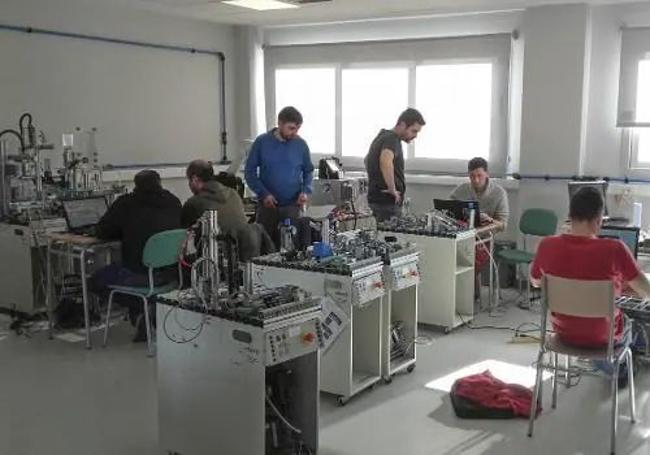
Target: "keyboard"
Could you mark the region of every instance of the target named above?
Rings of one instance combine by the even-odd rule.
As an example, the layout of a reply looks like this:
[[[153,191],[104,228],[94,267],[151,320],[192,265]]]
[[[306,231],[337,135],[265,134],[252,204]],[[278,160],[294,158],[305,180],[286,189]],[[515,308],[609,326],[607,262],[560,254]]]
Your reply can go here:
[[[96,237],[96,233],[97,231],[96,226],[88,226],[86,227],[74,229],[70,231],[74,234],[86,236],[91,237]]]
[[[650,322],[650,301],[643,299],[632,297],[623,296],[616,299],[616,304],[625,314],[634,319],[646,322]]]

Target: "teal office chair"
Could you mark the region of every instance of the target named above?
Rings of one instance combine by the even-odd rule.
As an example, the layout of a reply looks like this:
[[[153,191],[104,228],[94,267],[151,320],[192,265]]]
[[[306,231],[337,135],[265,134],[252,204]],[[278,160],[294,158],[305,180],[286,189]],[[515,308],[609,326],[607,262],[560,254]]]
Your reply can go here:
[[[523,236],[522,249],[507,249],[499,251],[497,257],[500,262],[514,265],[518,270],[520,265],[531,265],[535,257],[534,253],[527,251],[526,242],[527,236],[531,236],[544,237],[554,235],[556,232],[558,220],[554,212],[544,209],[533,208],[525,210],[520,219],[519,225],[519,229]],[[531,301],[530,296],[530,285],[527,288],[527,300],[529,306]],[[521,279],[520,282],[520,292],[521,290]]]
[[[148,356],[154,356],[152,345],[151,326],[148,308],[149,298],[180,288],[182,284],[182,273],[178,259],[182,245],[187,235],[186,230],[182,229],[175,229],[161,232],[153,235],[147,240],[143,252],[142,262],[148,269],[149,286],[145,287],[121,286],[116,285],[108,287],[112,290],[109,295],[104,336],[104,347],[107,343],[112,302],[115,294],[124,294],[140,298],[143,302],[147,339]],[[171,266],[179,263],[179,280],[160,286],[155,286],[154,279],[154,270]]]

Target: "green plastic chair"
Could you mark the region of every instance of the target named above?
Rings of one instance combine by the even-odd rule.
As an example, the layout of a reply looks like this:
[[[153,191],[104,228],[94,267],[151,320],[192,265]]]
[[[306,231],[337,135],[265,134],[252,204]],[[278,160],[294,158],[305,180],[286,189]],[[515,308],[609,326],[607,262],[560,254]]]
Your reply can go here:
[[[186,229],[174,229],[152,235],[147,241],[143,251],[142,262],[148,269],[149,286],[145,287],[125,286],[108,286],[111,290],[109,297],[107,311],[103,346],[107,345],[111,308],[114,294],[121,294],[130,295],[142,299],[144,307],[144,314],[146,327],[148,356],[153,356],[150,318],[148,308],[148,299],[159,294],[163,294],[182,287],[182,271],[178,260],[181,247],[187,236]],[[154,279],[154,270],[170,266],[178,264],[179,280],[160,286],[155,286]]]
[[[527,236],[545,237],[556,234],[558,219],[554,212],[546,209],[533,208],[525,210],[520,219],[519,225],[519,229],[523,236],[523,249],[509,249],[499,251],[497,257],[501,263],[512,264],[518,267],[524,264],[530,266],[535,257],[534,253],[527,251],[526,242]],[[528,303],[530,306],[530,286],[528,286],[527,293]],[[520,291],[521,289],[521,280],[520,282]]]

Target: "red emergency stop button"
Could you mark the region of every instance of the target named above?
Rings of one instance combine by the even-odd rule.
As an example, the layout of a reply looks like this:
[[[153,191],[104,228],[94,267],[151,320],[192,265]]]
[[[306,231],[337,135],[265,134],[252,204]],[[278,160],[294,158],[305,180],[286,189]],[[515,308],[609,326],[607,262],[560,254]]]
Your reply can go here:
[[[314,342],[316,337],[315,333],[309,332],[302,335],[302,341],[306,344],[310,344]]]
[[[416,271],[411,271],[411,276],[415,277],[418,276],[418,272]]]
[[[381,288],[383,287],[383,283],[381,282],[375,282],[374,285],[375,288]]]

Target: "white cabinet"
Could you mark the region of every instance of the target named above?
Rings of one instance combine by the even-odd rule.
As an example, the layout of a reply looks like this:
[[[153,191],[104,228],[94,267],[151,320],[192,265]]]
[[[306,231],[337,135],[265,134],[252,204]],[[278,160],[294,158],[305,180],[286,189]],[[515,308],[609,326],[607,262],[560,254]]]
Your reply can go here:
[[[421,278],[418,293],[418,322],[420,323],[442,327],[446,332],[473,319],[474,315],[475,251],[475,232],[472,230],[459,233],[454,237],[441,237],[399,233],[394,233],[399,239],[416,243],[420,253],[420,270]]]

